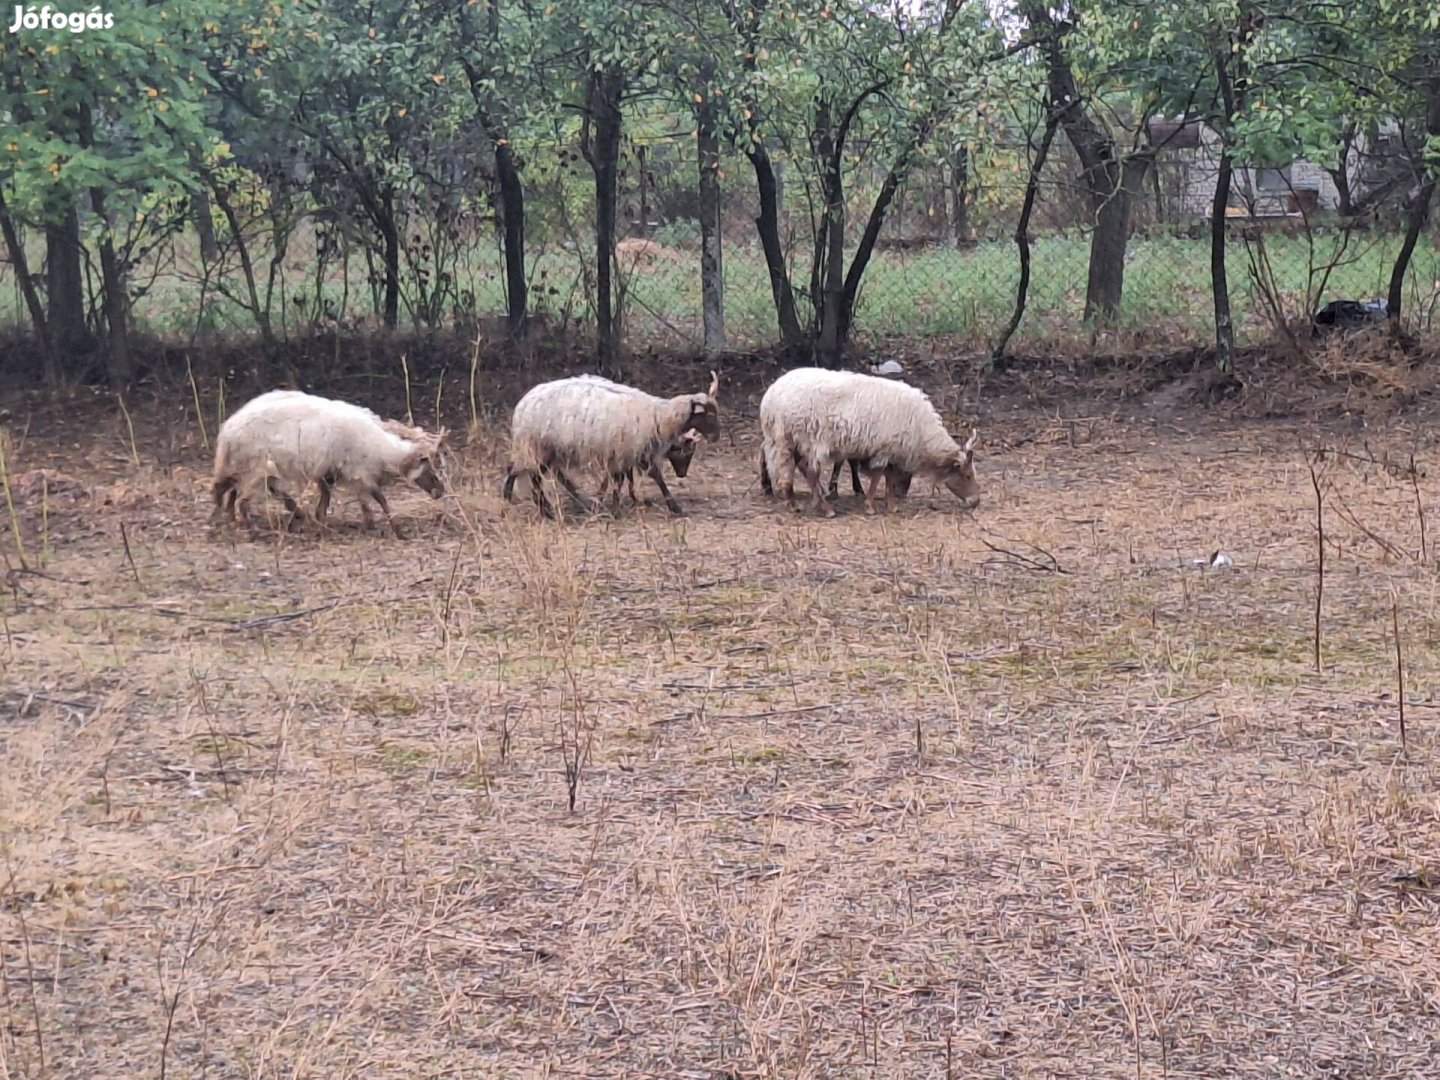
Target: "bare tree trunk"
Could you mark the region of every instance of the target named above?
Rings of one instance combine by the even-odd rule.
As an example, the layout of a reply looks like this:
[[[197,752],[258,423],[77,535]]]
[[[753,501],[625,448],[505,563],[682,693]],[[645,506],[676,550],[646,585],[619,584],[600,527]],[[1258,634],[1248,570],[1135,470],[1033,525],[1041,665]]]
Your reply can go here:
[[[821,162],[821,195],[823,202],[823,219],[816,240],[816,262],[812,282],[818,293],[812,297],[818,318],[815,353],[820,364],[828,368],[839,368],[844,341],[841,328],[844,285],[844,238],[846,215],[843,187],[843,134],[837,136],[828,104],[822,102],[817,105],[812,139],[814,149]]]
[[[398,327],[400,284],[401,241],[398,224],[395,218],[393,193],[387,189],[379,195],[379,204],[382,211],[381,219],[378,223],[381,233],[384,271],[383,326],[392,330]]]
[[[117,255],[109,232],[110,226],[103,194],[98,188],[91,188],[90,199],[93,211],[102,222],[104,231],[99,242],[99,255],[102,279],[102,296],[107,330],[106,343],[107,373],[113,386],[120,387],[129,381],[133,375],[128,336],[128,298],[123,270]]]
[[[1243,110],[1248,88],[1245,64],[1245,50],[1260,17],[1253,3],[1242,4],[1236,36],[1215,51],[1213,60],[1225,114],[1226,130],[1221,133],[1220,157],[1211,209],[1211,273],[1218,372],[1223,376],[1233,377],[1235,369],[1235,335],[1226,268],[1228,222],[1226,214],[1232,185],[1233,163],[1230,151],[1230,126]]]
[[[193,193],[191,207],[194,221],[199,241],[202,264],[208,266],[218,259],[218,245],[216,240],[209,193],[202,187]]]
[[[467,75],[478,118],[490,137],[494,153],[500,200],[499,212],[505,263],[508,331],[512,341],[524,336],[528,317],[528,285],[525,269],[525,193],[518,162],[509,138],[508,125],[497,114],[495,92],[487,86],[485,76],[468,55],[462,55],[461,64]],[[487,48],[498,54],[501,40],[500,0],[490,0],[486,5]],[[476,48],[476,35],[469,17],[471,4],[462,2],[457,5],[461,43],[468,49]]]
[[[698,190],[701,237],[701,280],[704,347],[708,354],[725,348],[721,227],[722,204],[719,174],[720,162],[720,147],[717,110],[712,98],[707,97],[697,109]]]
[[[1044,104],[1046,120],[1041,142],[1030,165],[1024,197],[1014,237],[1019,254],[1020,272],[1015,305],[1010,320],[991,350],[991,366],[997,369],[1003,366],[1006,349],[1023,316],[1027,301],[1030,276],[1030,252],[1028,229],[1038,192],[1039,180],[1060,121],[1060,114],[1047,99]]]
[[[1141,192],[1149,156],[1123,156],[1111,135],[1090,116],[1063,43],[1072,26],[1069,22],[1056,23],[1047,4],[1027,2],[1021,8],[1033,28],[1045,30],[1044,45],[1049,99],[1060,112],[1060,122],[1082,165],[1082,178],[1096,225],[1091,238],[1084,320],[1117,314],[1123,294],[1124,267],[1134,199]]]
[[[1233,169],[1228,144],[1222,143],[1211,210],[1211,252],[1210,263],[1217,356],[1217,367],[1222,375],[1233,375],[1235,367],[1235,340],[1226,266],[1226,255],[1228,224],[1226,213],[1229,201]]]
[[[1387,296],[1387,316],[1389,327],[1398,340],[1401,336],[1404,284],[1414,250],[1427,221],[1437,184],[1437,166],[1422,158],[1418,162],[1421,181],[1407,202],[1407,225],[1404,240],[1392,269]],[[1428,102],[1426,128],[1431,140],[1440,140],[1440,72],[1434,72],[1428,82]]]
[[[90,352],[95,344],[86,317],[84,276],[82,270],[82,252],[78,214],[72,201],[68,199],[58,217],[46,224],[47,323],[51,331],[53,343],[62,356],[76,356]]]
[[[101,223],[102,231],[98,247],[102,279],[102,299],[106,322],[106,349],[107,373],[112,385],[118,387],[128,382],[133,375],[128,336],[129,302],[123,267],[115,250],[103,191],[97,186],[89,189],[90,208]],[[89,151],[93,146],[93,123],[89,106],[83,102],[78,109],[78,136],[81,147]]]
[[[1354,121],[1347,123],[1341,134],[1337,155],[1336,167],[1325,169],[1335,184],[1337,195],[1337,213],[1342,217],[1352,217],[1355,211],[1349,164],[1350,155],[1354,148],[1357,132]]]
[[[780,212],[781,184],[779,167],[772,160],[761,137],[762,109],[756,97],[743,98],[747,120],[748,140],[744,149],[755,173],[759,208],[755,222],[766,264],[776,311],[782,349],[789,358],[798,359],[804,354],[805,336],[800,325],[780,231]],[[745,9],[735,6],[728,11],[731,25],[743,43],[741,69],[752,75],[756,74],[759,53],[761,20],[770,0],[750,0]]]
[[[1091,241],[1084,320],[1089,321],[1101,316],[1113,317],[1119,310],[1123,294],[1125,264],[1134,200],[1141,193],[1144,179],[1150,165],[1149,157],[1131,156],[1120,162],[1109,161],[1104,171],[1105,181],[1091,190],[1100,201],[1096,215],[1096,225]]]
[[[954,151],[951,162],[950,189],[951,204],[950,223],[952,244],[957,249],[963,249],[970,245],[970,232],[968,192],[970,157],[968,145],[961,144]]]
[[[528,317],[528,287],[525,268],[525,197],[523,184],[516,159],[507,137],[499,133],[493,137],[497,180],[500,188],[504,254],[506,270],[507,317],[511,339],[517,339],[524,334]]]
[[[768,153],[762,145],[754,144],[746,151],[756,176],[759,210],[756,225],[770,280],[778,321],[782,348],[790,357],[799,357],[803,352],[805,335],[800,325],[780,232],[779,193],[776,171]]]
[[[60,371],[53,349],[43,307],[29,267],[25,249],[4,199],[3,187],[0,187],[0,227],[10,262],[12,266],[38,342],[42,351],[43,375],[48,386],[55,387],[60,383]]]
[[[867,222],[866,230],[848,275],[844,263],[846,212],[843,185],[843,161],[850,128],[866,98],[884,88],[880,82],[855,95],[842,115],[836,117],[827,102],[817,103],[811,135],[811,148],[821,167],[821,195],[824,202],[824,218],[817,235],[812,275],[812,296],[818,316],[815,353],[819,364],[838,369],[849,337],[859,285],[889,208],[908,170],[912,154],[929,132],[929,119],[918,121],[909,143],[889,171]]]
[[[913,150],[918,148],[924,137],[923,132],[891,167],[883,181],[845,278],[840,311],[840,334],[842,346],[848,339],[852,323],[860,284],[871,257],[888,212],[907,175],[912,159]]]
[[[596,258],[597,366],[602,374],[611,371],[618,352],[614,298],[613,267],[618,195],[618,168],[622,129],[621,98],[624,87],[624,73],[613,67],[605,67],[593,72],[588,86],[585,123],[582,132],[582,151],[593,172],[596,196]]]

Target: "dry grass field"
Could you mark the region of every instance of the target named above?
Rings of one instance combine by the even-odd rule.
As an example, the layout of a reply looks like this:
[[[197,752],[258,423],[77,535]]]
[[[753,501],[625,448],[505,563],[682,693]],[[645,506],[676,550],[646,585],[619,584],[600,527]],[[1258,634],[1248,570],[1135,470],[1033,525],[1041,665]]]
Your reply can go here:
[[[1440,785],[1437,776],[1440,472],[1429,440],[1419,442],[1417,483],[1368,459],[1418,451],[1405,422],[1385,422],[1362,438],[1333,429],[1198,418],[1185,427],[1107,416],[1060,423],[1040,409],[981,409],[983,502],[973,514],[918,481],[903,514],[867,519],[847,488],[836,520],[793,515],[758,493],[754,391],[733,393],[724,436],[674,488],[689,514],[675,521],[660,507],[552,524],[498,498],[499,436],[460,452],[451,500],[392,489],[408,540],[362,531],[353,501],[328,535],[209,529],[208,459],[193,425],[179,436],[144,410],[125,423],[110,406],[41,408],[11,423],[0,677],[0,1078],[523,1077],[1416,1077],[1440,1075]],[[1315,495],[1301,445],[1344,451],[1320,463],[1326,531],[1322,672],[1314,669]],[[1408,755],[1402,755],[1393,622],[1403,645]],[[1232,565],[1199,565],[1220,548]]]

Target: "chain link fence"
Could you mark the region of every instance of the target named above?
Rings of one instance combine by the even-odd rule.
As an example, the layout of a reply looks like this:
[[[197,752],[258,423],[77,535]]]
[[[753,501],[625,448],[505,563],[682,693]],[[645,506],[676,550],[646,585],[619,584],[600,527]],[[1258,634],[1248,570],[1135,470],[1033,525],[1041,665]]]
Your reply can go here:
[[[138,328],[191,341],[266,332],[278,337],[303,336],[321,328],[379,326],[384,308],[385,252],[358,215],[320,204],[304,184],[280,188],[248,173],[231,189],[227,214],[202,201],[182,228],[153,245],[131,236],[133,311]],[[1029,176],[1033,144],[1019,138],[1013,144],[962,148],[914,166],[890,208],[858,292],[853,333],[861,342],[943,335],[980,348],[992,341],[1012,315],[1021,266],[1014,235]],[[1239,198],[1228,213],[1228,271],[1239,339],[1256,342],[1273,333],[1278,319],[1302,320],[1327,299],[1383,297],[1402,235],[1397,205],[1379,202],[1371,215],[1344,217],[1334,175],[1298,161],[1285,170],[1239,170]],[[620,223],[615,254],[622,333],[630,347],[693,351],[703,346],[698,176],[693,132],[627,139],[622,160]],[[1214,188],[1213,148],[1203,138],[1167,139],[1133,193],[1122,300],[1109,325],[1158,345],[1206,344],[1213,338],[1209,210]],[[397,255],[399,325],[497,334],[507,308],[503,246],[494,196],[481,177],[480,190],[447,189],[441,196],[416,198],[401,213]],[[529,304],[536,321],[568,333],[591,333],[595,306],[593,187],[589,166],[571,145],[523,147]],[[1089,340],[1083,320],[1095,212],[1074,153],[1058,136],[1037,187],[1030,227],[1031,269],[1027,301],[1013,347],[1040,352]],[[720,168],[724,346],[738,350],[770,347],[779,336],[771,282],[756,234],[756,178],[746,157],[730,154]],[[782,239],[802,323],[813,315],[811,251],[820,204],[804,160],[776,151]],[[1430,230],[1415,251],[1406,288],[1407,318],[1419,330],[1434,328],[1440,299],[1440,229]],[[884,162],[853,167],[846,177],[847,265],[884,179]],[[0,289],[6,322],[24,323],[24,310],[11,267],[4,266]],[[90,267],[91,297],[98,297],[98,271]],[[44,263],[42,243],[31,266]]]

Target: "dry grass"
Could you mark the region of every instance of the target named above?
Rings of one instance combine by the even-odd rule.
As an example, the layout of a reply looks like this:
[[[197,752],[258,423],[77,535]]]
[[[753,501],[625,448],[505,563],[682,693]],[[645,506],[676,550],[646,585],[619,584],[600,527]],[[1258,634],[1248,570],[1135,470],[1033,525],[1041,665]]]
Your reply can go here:
[[[1072,427],[1021,410],[985,429],[987,501],[971,516],[920,483],[901,518],[794,518],[757,494],[751,421],[734,419],[735,444],[705,449],[677,492],[691,516],[674,522],[661,510],[554,525],[497,501],[498,451],[463,458],[457,499],[442,509],[413,492],[393,500],[416,538],[402,543],[349,523],[327,536],[239,537],[205,530],[207,476],[197,428],[171,468],[131,466],[123,421],[36,423],[12,472],[48,468],[48,559],[10,577],[0,644],[0,1077],[302,1077],[605,1076],[1410,1077],[1440,1074],[1440,805],[1435,764],[1437,588],[1415,508],[1435,491],[1359,459],[1416,448],[1401,430],[1321,464],[1329,507],[1323,674],[1312,670],[1313,494],[1299,443],[1342,445],[1316,430],[1218,426],[1192,433],[1100,420]],[[1391,596],[1404,638],[1410,756],[1399,757]],[[34,498],[21,502],[28,551],[43,550]],[[1194,565],[1220,547],[1235,561],[1223,570]]]

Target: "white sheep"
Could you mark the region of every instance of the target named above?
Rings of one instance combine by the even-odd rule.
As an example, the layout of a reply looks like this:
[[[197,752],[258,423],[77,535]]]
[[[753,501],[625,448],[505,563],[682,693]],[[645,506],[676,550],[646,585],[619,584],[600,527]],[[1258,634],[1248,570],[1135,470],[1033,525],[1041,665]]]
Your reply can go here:
[[[665,455],[677,477],[682,479],[686,477],[698,444],[704,441],[704,437],[694,430],[682,432],[678,441],[666,450]],[[634,485],[634,469],[632,469],[616,476],[606,475],[602,477],[599,497],[603,499],[608,489],[612,491],[612,510],[618,510],[622,480],[627,485],[632,503],[639,505]],[[640,462],[637,467],[643,472],[648,472],[648,462]]]
[[[565,469],[597,469],[615,486],[614,499],[618,504],[620,482],[635,469],[643,470],[654,480],[672,514],[684,513],[664,482],[659,459],[686,445],[683,438],[688,431],[712,438],[720,434],[717,402],[718,376],[713,372],[708,391],[665,399],[594,376],[579,376],[540,384],[527,392],[517,404],[512,417],[511,459],[507,466],[502,493],[506,501],[513,501],[514,482],[521,475],[529,476],[533,497],[546,517],[554,515],[541,487],[542,478],[551,471],[577,501],[585,501],[566,474]]]
[[[862,463],[869,480],[865,501],[866,513],[874,513],[874,497],[879,478],[889,469],[908,475],[924,475],[943,483],[969,507],[979,502],[980,490],[975,478],[973,454],[977,433],[962,447],[948,434],[935,407],[921,390],[892,379],[816,368],[799,368],[786,373],[769,386],[760,404],[764,464],[775,485],[795,510],[794,474],[798,464],[812,488],[813,505],[827,517],[835,512],[823,499],[821,477],[832,464],[854,460]],[[886,503],[892,510],[891,483],[887,479]]]
[[[314,481],[321,488],[315,515],[321,521],[327,512],[332,488],[338,484],[356,491],[368,527],[374,522],[365,498],[372,499],[380,507],[396,536],[400,535],[380,486],[392,477],[403,476],[436,499],[444,494],[444,485],[434,465],[444,431],[434,436],[380,418],[364,407],[298,392],[281,390],[260,395],[228,417],[217,435],[212,493],[217,513],[224,509],[231,517],[247,511],[251,493],[260,486],[285,503],[292,526],[300,511],[294,496]],[[395,431],[406,430],[414,437],[404,437]]]

